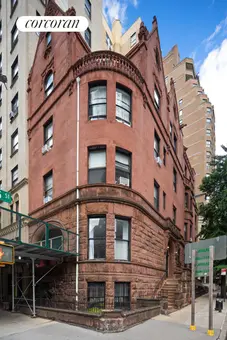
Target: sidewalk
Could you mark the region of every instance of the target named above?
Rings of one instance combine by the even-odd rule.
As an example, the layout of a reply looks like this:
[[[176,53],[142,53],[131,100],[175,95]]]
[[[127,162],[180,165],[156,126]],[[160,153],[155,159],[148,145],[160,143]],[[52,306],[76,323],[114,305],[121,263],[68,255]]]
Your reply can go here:
[[[203,339],[207,339],[208,322],[209,310],[209,299],[208,294],[197,299],[196,300],[196,313],[195,322],[197,330],[193,332],[189,330],[189,332],[196,334],[200,340],[199,336],[204,336],[200,338]],[[174,328],[184,328],[186,333],[189,328],[191,321],[191,307],[190,305],[186,307],[169,315],[170,316],[159,315],[152,320],[158,321],[163,323],[163,327],[170,327],[166,324],[172,323],[171,329],[173,332]],[[214,297],[214,305],[213,309],[214,317],[214,322],[215,340],[218,336],[221,328],[224,322],[227,311],[227,300],[224,304],[222,312],[220,313],[214,310],[215,306],[215,301],[216,297]]]

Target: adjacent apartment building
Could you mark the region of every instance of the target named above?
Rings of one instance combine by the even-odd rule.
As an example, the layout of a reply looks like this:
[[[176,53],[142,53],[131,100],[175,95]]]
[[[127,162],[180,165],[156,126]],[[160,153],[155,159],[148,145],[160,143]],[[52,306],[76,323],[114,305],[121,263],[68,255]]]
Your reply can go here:
[[[39,37],[39,33],[23,33],[18,31],[16,25],[17,18],[21,16],[33,16],[44,15],[47,4],[52,1],[34,0],[30,1],[24,0],[16,0],[6,1],[1,1],[0,14],[0,72],[8,77],[7,89],[0,83],[0,188],[11,193],[13,200],[11,205],[5,204],[1,201],[2,206],[24,214],[28,214],[28,148],[27,125],[28,110],[27,95],[27,79],[34,57]],[[66,10],[72,6],[76,6],[78,15],[83,15],[87,17],[89,21],[89,27],[83,35],[89,47],[95,50],[100,48],[101,42],[97,37],[101,35],[103,31],[102,24],[102,0],[93,0],[92,3],[88,0],[56,0],[57,4]],[[16,237],[16,218],[9,213],[2,211],[0,217],[1,222],[0,227],[2,236],[9,234]],[[48,15],[55,15],[56,10],[54,8]]]
[[[187,303],[190,295],[190,282],[186,280],[188,270],[184,265],[184,243],[195,238],[196,213],[194,195],[194,172],[187,157],[183,142],[182,130],[179,121],[175,91],[173,81],[168,93],[166,88],[156,18],[154,18],[151,33],[141,22],[137,42],[126,56],[109,50],[91,52],[83,37],[78,33],[51,33],[48,37],[41,33],[28,82],[29,188],[29,215],[40,220],[50,221],[54,225],[79,233],[79,245],[76,250],[79,255],[78,290],[79,308],[96,307],[100,309],[132,309],[136,307],[138,297],[155,296],[164,286],[167,293],[171,281],[178,298],[172,293],[168,296],[170,308]],[[56,284],[52,298],[58,308],[66,308],[68,302],[77,302],[75,286],[76,266],[72,259],[58,266],[59,271],[55,276]],[[43,226],[33,224],[29,229],[29,241],[34,244],[41,243],[46,238]],[[62,15],[61,9],[52,3],[46,9]],[[188,204],[184,209],[184,202],[187,196]],[[65,246],[63,237],[61,247]]]
[[[206,176],[208,176],[212,169],[210,165],[210,161],[215,154],[215,116],[214,109],[203,89],[200,85],[199,78],[196,74],[193,59],[187,58],[180,60],[179,51],[176,45],[172,49],[163,60],[166,84],[168,90],[170,87],[170,79],[173,78],[177,97],[180,123],[183,129],[184,140],[184,144],[187,148],[187,154],[191,164],[195,171],[195,197],[198,204],[205,201],[207,199],[199,189],[202,179]],[[198,233],[200,230],[202,221],[199,220]]]

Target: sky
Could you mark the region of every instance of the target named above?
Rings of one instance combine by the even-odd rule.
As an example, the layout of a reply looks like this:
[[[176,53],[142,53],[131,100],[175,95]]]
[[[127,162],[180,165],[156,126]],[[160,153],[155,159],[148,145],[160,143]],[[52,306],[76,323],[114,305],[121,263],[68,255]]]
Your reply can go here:
[[[192,0],[187,2],[180,0],[111,0],[103,0],[104,4],[103,11],[110,25],[114,19],[120,19],[124,30],[127,30],[139,16],[143,20],[149,31],[151,29],[153,16],[156,15],[158,22],[162,53],[164,57],[172,47],[177,43],[179,50],[181,59],[188,57],[193,57],[196,69],[200,77],[200,82],[211,102],[214,106],[216,119],[216,150],[217,154],[223,154],[222,144],[227,145],[227,105],[226,101],[227,97],[227,0]]]

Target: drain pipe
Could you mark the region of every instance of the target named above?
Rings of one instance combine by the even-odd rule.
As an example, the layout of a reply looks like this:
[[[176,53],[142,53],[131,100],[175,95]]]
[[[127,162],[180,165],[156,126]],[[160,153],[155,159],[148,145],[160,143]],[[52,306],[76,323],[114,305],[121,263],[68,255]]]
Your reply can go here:
[[[76,143],[76,197],[77,201],[76,210],[76,248],[77,254],[78,254],[79,254],[79,201],[78,203],[79,197],[80,195],[78,185],[79,187],[79,137],[79,133],[80,113],[80,78],[78,77],[76,78],[77,86],[77,109],[76,107],[77,112],[76,131],[77,138]],[[80,255],[77,255],[76,269],[76,311],[78,308],[78,301],[79,281],[79,256]]]

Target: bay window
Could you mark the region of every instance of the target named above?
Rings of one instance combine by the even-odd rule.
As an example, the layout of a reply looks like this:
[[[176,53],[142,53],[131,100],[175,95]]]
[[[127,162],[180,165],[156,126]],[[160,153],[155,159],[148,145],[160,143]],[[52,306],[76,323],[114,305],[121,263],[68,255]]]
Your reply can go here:
[[[132,108],[131,101],[131,93],[127,90],[124,89],[119,86],[116,89],[116,117],[117,121],[124,123],[131,126],[131,112]]]
[[[89,217],[89,259],[105,259],[106,255],[106,217],[104,216],[96,216],[94,217]]]
[[[93,147],[89,148],[89,161],[88,178],[88,182],[89,184],[100,183],[105,183],[106,181],[106,150],[105,146],[101,146],[97,147]]]
[[[127,219],[119,218],[115,218],[115,259],[118,260],[122,260],[129,261],[130,259],[130,253],[129,255],[130,247],[130,221]]]
[[[106,84],[101,84],[99,85],[94,85],[89,87],[89,119],[91,120],[98,119],[102,119],[106,118],[106,109],[107,97]]]

